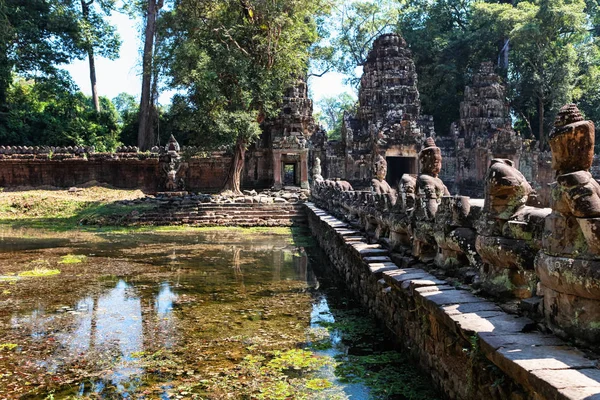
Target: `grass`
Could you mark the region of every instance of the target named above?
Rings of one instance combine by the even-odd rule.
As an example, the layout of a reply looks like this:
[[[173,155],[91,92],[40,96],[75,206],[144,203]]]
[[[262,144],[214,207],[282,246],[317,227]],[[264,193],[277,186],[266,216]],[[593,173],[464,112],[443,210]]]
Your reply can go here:
[[[141,191],[120,190],[97,186],[93,186],[74,193],[64,190],[36,190],[17,192],[0,192],[0,227],[19,228],[43,230],[54,232],[65,232],[75,230],[94,233],[107,233],[122,234],[152,232],[188,232],[195,233],[221,231],[233,232],[242,235],[268,234],[275,235],[293,235],[298,238],[304,236],[295,234],[294,228],[284,227],[252,227],[248,228],[230,227],[152,226],[122,226],[121,223],[134,212],[142,213],[154,209],[157,205],[149,204],[133,204],[127,205],[116,203],[120,200],[131,200],[145,196]],[[312,244],[303,242],[294,244],[307,247]]]
[[[9,226],[15,228],[26,228],[43,229],[57,232],[78,229],[86,230],[84,224],[104,224],[107,220],[119,222],[119,217],[124,217],[135,211],[142,211],[153,207],[145,204],[135,205],[123,205],[114,203],[120,200],[129,200],[139,198],[145,195],[140,191],[119,190],[98,186],[92,186],[76,192],[70,192],[66,190],[35,190],[16,192],[0,192],[0,226]]]

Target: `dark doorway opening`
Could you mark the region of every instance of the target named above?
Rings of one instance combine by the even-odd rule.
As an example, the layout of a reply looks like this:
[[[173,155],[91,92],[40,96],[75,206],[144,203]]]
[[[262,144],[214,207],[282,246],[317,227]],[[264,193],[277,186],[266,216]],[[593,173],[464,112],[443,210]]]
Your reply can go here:
[[[284,163],[283,174],[283,182],[284,186],[297,186],[296,177],[296,164],[294,163]]]
[[[416,174],[416,159],[413,157],[386,157],[387,165],[387,171],[386,180],[391,187],[397,189],[399,182],[403,174]]]

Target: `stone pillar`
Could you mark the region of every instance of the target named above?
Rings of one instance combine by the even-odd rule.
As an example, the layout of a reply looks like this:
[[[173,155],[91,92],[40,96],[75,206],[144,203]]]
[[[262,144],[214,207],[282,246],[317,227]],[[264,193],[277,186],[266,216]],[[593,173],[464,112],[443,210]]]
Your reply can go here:
[[[273,185],[275,189],[279,190],[283,188],[282,180],[281,157],[281,152],[279,151],[275,151],[274,149],[273,154],[273,171],[274,183]]]
[[[307,150],[300,152],[300,184],[302,189],[308,189],[310,188],[308,180],[308,152]]]

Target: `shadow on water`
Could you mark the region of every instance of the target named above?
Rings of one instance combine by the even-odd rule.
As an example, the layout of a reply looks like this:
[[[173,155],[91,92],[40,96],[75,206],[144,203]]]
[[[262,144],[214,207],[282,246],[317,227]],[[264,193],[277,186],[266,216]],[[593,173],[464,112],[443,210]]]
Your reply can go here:
[[[14,240],[5,235],[0,242],[0,275],[14,273],[20,267],[40,258],[62,271],[55,277],[16,280],[12,283],[0,281],[0,344],[0,396],[39,399],[75,396],[86,398],[183,398],[230,399],[245,398],[348,399],[391,398],[435,399],[435,395],[412,365],[397,366],[408,362],[387,345],[388,341],[381,331],[344,292],[343,284],[327,271],[325,257],[304,230],[293,230],[291,237],[280,235],[240,235],[236,232],[168,233],[149,233],[125,235],[99,235],[93,240],[65,237],[58,240],[29,238]],[[87,255],[80,264],[57,264],[65,253]],[[389,382],[408,378],[416,382]]]

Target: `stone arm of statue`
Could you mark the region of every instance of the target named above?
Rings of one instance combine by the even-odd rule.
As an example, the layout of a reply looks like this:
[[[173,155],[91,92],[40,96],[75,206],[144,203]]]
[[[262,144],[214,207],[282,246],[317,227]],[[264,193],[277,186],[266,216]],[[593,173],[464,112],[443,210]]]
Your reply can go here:
[[[437,199],[433,198],[423,198],[422,201],[423,207],[425,211],[426,218],[429,219],[433,220],[434,219],[438,209],[439,203]]]
[[[565,195],[571,212],[576,218],[587,218],[600,217],[600,185],[592,176],[588,171],[577,171],[577,172],[558,176],[557,181]]]

